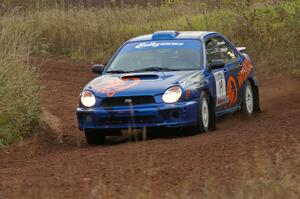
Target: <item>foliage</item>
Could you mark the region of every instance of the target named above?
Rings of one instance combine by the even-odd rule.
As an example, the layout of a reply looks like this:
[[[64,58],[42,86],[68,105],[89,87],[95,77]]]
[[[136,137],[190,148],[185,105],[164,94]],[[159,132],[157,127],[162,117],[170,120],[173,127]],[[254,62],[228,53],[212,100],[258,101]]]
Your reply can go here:
[[[14,16],[6,16],[1,18],[0,23],[0,47],[1,45],[0,54],[0,146],[7,145],[18,141],[32,133],[38,122],[39,115],[38,94],[38,86],[36,68],[28,66],[29,53],[34,46],[32,44],[36,35],[35,33],[28,24],[9,24]]]
[[[38,38],[43,50],[46,46],[48,54],[62,55],[77,59],[85,59],[96,60],[104,62],[108,60],[122,43],[132,37],[143,34],[151,33],[158,30],[168,29],[183,30],[211,30],[218,31],[228,36],[237,45],[247,46],[250,53],[254,59],[260,62],[265,62],[267,57],[268,61],[262,65],[274,65],[274,63],[286,61],[290,70],[294,70],[299,63],[297,48],[299,45],[299,0],[281,2],[273,1],[264,1],[264,3],[257,1],[251,4],[246,1],[219,1],[216,5],[221,8],[210,9],[211,3],[195,1],[190,1],[186,4],[181,1],[171,1],[163,6],[143,8],[139,7],[117,8],[87,8],[79,6],[66,9],[58,7],[54,8],[50,8],[18,14],[13,24],[19,23],[28,25],[33,29],[39,32]]]

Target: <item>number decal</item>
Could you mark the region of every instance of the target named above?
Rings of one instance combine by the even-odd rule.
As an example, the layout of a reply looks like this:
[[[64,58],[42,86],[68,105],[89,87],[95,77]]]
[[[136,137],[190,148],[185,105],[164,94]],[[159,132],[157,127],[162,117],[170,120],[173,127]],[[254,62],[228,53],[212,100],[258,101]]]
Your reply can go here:
[[[216,86],[216,105],[217,107],[222,105],[225,104],[226,104],[227,99],[226,90],[226,86],[225,77],[223,71],[218,71],[213,74],[215,78]]]

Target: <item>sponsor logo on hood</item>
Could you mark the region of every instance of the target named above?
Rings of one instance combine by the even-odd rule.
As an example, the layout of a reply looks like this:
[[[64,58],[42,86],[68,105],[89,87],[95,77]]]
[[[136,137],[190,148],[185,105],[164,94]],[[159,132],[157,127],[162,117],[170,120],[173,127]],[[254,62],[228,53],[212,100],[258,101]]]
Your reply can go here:
[[[122,78],[122,79],[118,77],[105,77],[91,84],[93,89],[102,93],[106,94],[107,97],[113,97],[116,93],[133,87],[140,83],[140,79],[136,77]]]

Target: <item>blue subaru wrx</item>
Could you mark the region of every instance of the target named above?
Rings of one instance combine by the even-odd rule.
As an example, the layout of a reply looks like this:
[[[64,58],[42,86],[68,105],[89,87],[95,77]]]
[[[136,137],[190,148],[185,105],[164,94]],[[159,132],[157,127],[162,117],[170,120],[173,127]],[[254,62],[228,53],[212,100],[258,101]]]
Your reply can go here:
[[[236,48],[225,36],[215,32],[192,32],[160,31],[153,34],[141,36],[127,41],[117,52],[106,66],[98,64],[93,66],[93,70],[98,76],[86,85],[80,95],[80,102],[76,112],[80,131],[84,131],[88,144],[98,144],[104,142],[107,135],[122,133],[121,130],[133,128],[172,128],[181,129],[187,127],[187,129],[199,132],[205,132],[215,128],[216,118],[224,114],[241,110],[245,116],[250,117],[260,111],[259,104],[259,98],[258,83],[253,71],[253,66],[249,57],[245,52],[245,47]]]

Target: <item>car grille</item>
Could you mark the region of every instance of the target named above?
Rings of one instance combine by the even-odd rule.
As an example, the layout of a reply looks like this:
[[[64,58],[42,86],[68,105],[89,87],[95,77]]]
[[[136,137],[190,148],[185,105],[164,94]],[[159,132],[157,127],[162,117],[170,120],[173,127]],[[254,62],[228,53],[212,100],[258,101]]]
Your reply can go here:
[[[152,123],[154,119],[154,117],[152,116],[136,116],[138,117],[130,118],[126,117],[122,118],[123,117],[118,117],[104,118],[99,120],[99,122],[103,125],[114,125],[131,124],[137,124]]]
[[[134,96],[132,97],[116,97],[104,98],[102,101],[101,105],[105,107],[123,106],[129,106],[131,101],[132,105],[139,105],[155,103],[154,97],[152,96]]]

